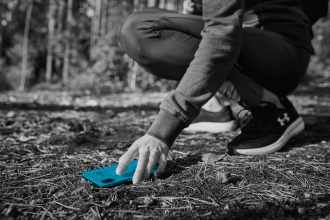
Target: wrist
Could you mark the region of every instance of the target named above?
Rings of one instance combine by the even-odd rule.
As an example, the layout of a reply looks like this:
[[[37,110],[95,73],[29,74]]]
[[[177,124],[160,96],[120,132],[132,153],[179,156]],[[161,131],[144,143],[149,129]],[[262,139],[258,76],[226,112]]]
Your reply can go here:
[[[187,126],[183,121],[166,110],[162,109],[161,109],[157,117],[146,134],[151,136],[159,140],[164,143],[170,148],[174,142],[177,137],[181,132]]]

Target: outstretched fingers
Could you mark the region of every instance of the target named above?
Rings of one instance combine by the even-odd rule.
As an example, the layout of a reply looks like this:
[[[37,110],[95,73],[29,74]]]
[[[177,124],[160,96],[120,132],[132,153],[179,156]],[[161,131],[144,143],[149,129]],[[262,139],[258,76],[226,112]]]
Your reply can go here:
[[[155,138],[149,135],[146,135],[134,142],[132,146],[128,150],[125,154],[120,157],[118,166],[116,170],[117,175],[122,175],[125,171],[127,167],[132,161],[138,157],[138,161],[136,169],[133,178],[133,184],[140,182],[140,181],[148,179],[153,169],[157,162],[159,162],[159,167],[154,176],[160,176],[164,171],[166,167],[167,163],[167,156],[169,149],[167,145]]]
[[[141,149],[140,148],[138,163],[137,162],[137,167],[134,174],[133,179],[133,184],[140,182],[142,180],[145,170],[146,167],[149,161],[149,158],[150,152],[145,148]]]
[[[159,160],[159,166],[156,172],[155,173],[155,177],[159,177],[164,171],[167,165],[167,157],[163,152],[161,155],[160,153]]]
[[[138,152],[137,151],[136,147],[132,146],[127,152],[120,157],[118,166],[116,170],[116,174],[118,175],[122,175],[125,171],[127,167],[134,159],[137,155]]]
[[[159,151],[155,151],[157,152],[151,152],[150,154],[149,161],[147,165],[143,176],[143,180],[147,180],[149,177],[156,163],[158,162],[159,156],[162,153]]]

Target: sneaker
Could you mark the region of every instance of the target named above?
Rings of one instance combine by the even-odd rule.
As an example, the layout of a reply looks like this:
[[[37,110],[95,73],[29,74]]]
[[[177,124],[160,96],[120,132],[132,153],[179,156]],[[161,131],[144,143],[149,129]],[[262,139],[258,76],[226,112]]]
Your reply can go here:
[[[281,103],[287,109],[279,109],[274,104],[266,102],[262,102],[257,108],[250,110],[251,112],[250,120],[241,128],[241,133],[232,140],[227,146],[229,154],[258,155],[269,154],[278,151],[286,144],[289,139],[303,131],[304,127],[304,123],[292,104],[287,98],[281,98]]]
[[[192,133],[201,132],[216,133],[227,132],[232,131],[236,129],[237,124],[233,117],[230,107],[226,106],[220,111],[215,113],[207,111],[206,110],[202,108],[200,113],[190,126],[184,129],[182,133]]]

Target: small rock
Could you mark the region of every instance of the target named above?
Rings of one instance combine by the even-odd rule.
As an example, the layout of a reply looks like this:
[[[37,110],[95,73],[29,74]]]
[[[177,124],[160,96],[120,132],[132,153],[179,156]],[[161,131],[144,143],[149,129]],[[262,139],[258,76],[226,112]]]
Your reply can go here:
[[[202,155],[202,160],[205,162],[213,163],[223,159],[225,156],[225,154],[222,154],[218,155],[220,154],[211,153],[207,153]]]
[[[292,170],[288,170],[287,173],[291,175],[295,174],[294,173]]]
[[[18,140],[21,142],[28,142],[28,141],[37,139],[37,137],[33,136],[26,137],[22,135],[23,136],[20,136]]]
[[[312,196],[308,193],[304,193],[304,195],[306,198],[310,198]]]
[[[38,94],[34,94],[33,97],[34,101],[35,100],[39,99],[39,95]]]
[[[226,205],[224,208],[224,210],[229,210],[229,205]]]
[[[106,152],[102,151],[101,150],[98,154],[100,155],[98,156],[106,156],[107,155]],[[106,158],[105,157],[105,159],[106,159]]]
[[[170,205],[168,202],[164,201],[162,203],[162,207],[169,207]]]
[[[150,205],[154,203],[156,201],[151,197],[145,197],[143,202],[144,202],[145,205]]]
[[[225,183],[228,182],[228,174],[226,173],[217,172],[216,177],[217,182],[221,183]]]
[[[305,209],[301,207],[298,207],[298,213],[301,214],[305,214]]]
[[[106,202],[103,204],[107,207],[109,207],[112,203],[112,201],[108,201],[110,202]]]
[[[94,107],[99,105],[97,101],[95,100],[89,99],[91,100],[86,101],[85,105],[88,106]]]
[[[71,105],[71,101],[67,100],[61,100],[60,103],[60,105],[68,106]]]
[[[16,102],[17,100],[14,96],[10,96],[9,99],[10,102]]]
[[[13,111],[9,111],[6,116],[8,117],[6,118],[13,118],[15,116],[15,112]]]

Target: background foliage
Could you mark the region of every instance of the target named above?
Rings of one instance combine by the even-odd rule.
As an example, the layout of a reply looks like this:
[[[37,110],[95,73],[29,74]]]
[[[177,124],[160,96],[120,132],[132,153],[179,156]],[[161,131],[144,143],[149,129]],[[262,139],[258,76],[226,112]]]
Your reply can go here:
[[[28,10],[29,6],[33,6],[28,33],[27,61],[26,66],[26,83],[23,89],[39,89],[58,90],[62,89],[75,90],[91,90],[107,92],[112,92],[132,90],[166,90],[174,87],[176,83],[159,79],[143,71],[123,52],[118,43],[118,33],[125,18],[131,13],[149,6],[154,6],[182,12],[183,0],[49,0],[45,1],[41,0],[1,0],[0,5],[0,79],[1,83],[0,91],[5,91],[9,89],[18,89],[21,82],[24,38]],[[316,53],[312,60],[308,73],[308,83],[315,81],[326,85],[330,75],[330,21],[329,17],[319,21],[314,27],[315,37],[313,41]]]

